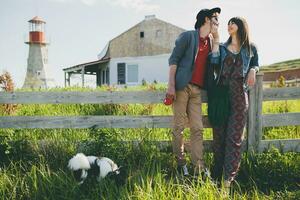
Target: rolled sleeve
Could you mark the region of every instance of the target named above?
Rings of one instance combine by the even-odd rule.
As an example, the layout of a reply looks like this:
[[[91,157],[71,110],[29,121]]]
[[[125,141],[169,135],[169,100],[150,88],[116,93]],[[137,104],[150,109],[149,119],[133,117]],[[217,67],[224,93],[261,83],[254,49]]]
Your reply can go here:
[[[168,61],[169,61],[169,65],[178,65],[178,63],[184,54],[187,46],[188,40],[188,36],[186,32],[182,32],[178,37],[175,42],[175,46]]]
[[[211,64],[219,64],[219,59],[220,61],[219,57],[220,59],[220,51],[216,51],[218,52],[211,52],[210,55],[210,60]]]
[[[250,66],[248,67],[255,69],[256,72],[260,71],[259,70],[259,63],[257,49],[255,46],[252,46],[252,47],[253,56],[250,61]]]

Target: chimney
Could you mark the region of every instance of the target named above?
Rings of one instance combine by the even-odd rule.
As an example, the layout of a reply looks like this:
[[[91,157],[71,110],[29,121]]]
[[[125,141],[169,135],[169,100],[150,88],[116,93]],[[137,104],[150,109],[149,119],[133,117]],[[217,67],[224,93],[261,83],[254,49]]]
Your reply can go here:
[[[145,18],[145,20],[148,20],[155,19],[155,15],[146,15]]]

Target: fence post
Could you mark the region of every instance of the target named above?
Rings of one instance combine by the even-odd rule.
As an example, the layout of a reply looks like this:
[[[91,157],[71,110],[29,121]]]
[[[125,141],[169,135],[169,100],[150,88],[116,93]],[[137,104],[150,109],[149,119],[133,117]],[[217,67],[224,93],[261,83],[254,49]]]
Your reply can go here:
[[[256,77],[257,84],[256,85],[257,89],[256,92],[256,141],[256,150],[259,151],[260,143],[262,139],[263,131],[263,119],[262,115],[263,97],[263,75],[265,75],[261,72],[262,73],[258,73]]]
[[[262,139],[262,112],[263,92],[263,73],[258,73],[256,76],[256,83],[254,87],[250,89],[249,94],[249,103],[248,118],[247,145],[247,149],[249,153],[254,153],[258,151],[259,144],[261,139]]]

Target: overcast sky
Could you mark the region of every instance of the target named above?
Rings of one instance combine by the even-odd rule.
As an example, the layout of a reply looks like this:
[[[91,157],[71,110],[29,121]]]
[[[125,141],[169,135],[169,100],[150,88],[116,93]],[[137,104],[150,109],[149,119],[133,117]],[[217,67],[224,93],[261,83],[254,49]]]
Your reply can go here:
[[[203,8],[221,7],[222,11],[220,18],[220,32],[222,41],[227,40],[227,21],[234,16],[242,16],[249,22],[251,40],[258,46],[260,62],[261,66],[286,60],[300,58],[300,42],[299,38],[300,32],[300,1],[296,0],[225,0],[221,1],[213,0],[101,0],[0,0],[0,72],[7,70],[12,74],[17,86],[21,87],[24,81],[27,66],[28,46],[24,42],[28,36],[28,21],[37,15],[46,20],[46,35],[51,44],[48,49],[49,53],[49,63],[57,85],[63,86],[63,76],[62,68],[85,62],[96,60],[98,54],[104,47],[108,41],[130,28],[144,19],[145,15],[155,14],[160,19],[188,30],[193,29],[196,14]]]

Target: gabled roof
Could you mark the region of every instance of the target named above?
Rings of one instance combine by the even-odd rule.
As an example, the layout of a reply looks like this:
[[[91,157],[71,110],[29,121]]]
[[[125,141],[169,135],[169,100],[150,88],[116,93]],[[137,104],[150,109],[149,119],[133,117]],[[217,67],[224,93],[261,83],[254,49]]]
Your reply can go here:
[[[98,60],[90,62],[84,63],[79,64],[71,67],[65,68],[62,70],[66,72],[76,71],[82,69],[83,67],[87,67],[94,68],[92,65],[108,62],[113,55],[114,54],[111,54],[112,49],[111,44],[116,40],[121,37],[125,34],[141,25],[143,25],[143,23],[150,22],[156,22],[167,25],[170,29],[170,27],[176,29],[176,33],[177,34],[173,34],[173,38],[174,37],[178,35],[175,35],[180,33],[178,32],[182,32],[186,30],[184,29],[172,24],[156,18],[155,15],[150,15],[152,16],[146,16],[145,19],[133,26],[119,35],[110,40],[98,55]],[[171,37],[172,43],[176,40],[172,38]]]
[[[184,31],[186,30],[180,27],[170,23],[162,20],[155,17],[155,15],[150,15],[153,17],[149,18],[149,16],[145,16],[145,19],[133,26],[117,36],[112,39],[111,40],[111,41],[117,38],[130,31],[130,30],[135,28],[146,21],[155,20],[156,20],[163,23],[170,25],[179,29],[182,29]]]
[[[154,16],[156,15],[149,15],[144,17],[146,18],[130,28],[112,39],[109,41],[98,55],[98,59],[106,58],[107,57],[111,57],[111,58],[120,56],[122,57],[125,55],[121,55],[115,51],[122,51],[121,49],[127,47],[124,47],[124,43],[119,47],[116,49],[116,45],[112,45],[114,42],[119,43],[119,40],[124,41],[124,38],[126,34],[130,34],[132,32],[136,29],[140,29],[140,27],[144,27],[146,24],[146,26],[150,24],[156,24],[161,27],[161,26],[165,26],[168,27],[168,31],[170,28],[169,34],[173,33],[171,36],[163,39],[165,41],[162,43],[160,42],[155,44],[151,42],[147,41],[147,43],[145,40],[144,45],[148,45],[148,50],[151,49],[157,49],[156,50],[152,50],[160,54],[163,52],[166,53],[166,51],[170,51],[173,47],[174,42],[177,37],[181,32],[185,31],[186,30],[177,26],[167,22],[159,19]],[[140,54],[148,55],[149,53],[144,52],[140,50],[137,50],[137,48],[132,48],[133,45],[138,45],[134,42],[131,42],[129,46],[131,46],[131,50],[140,52]],[[163,44],[166,44],[166,41],[169,41],[168,45],[164,46]],[[127,55],[126,56],[133,56],[131,55],[125,54]],[[163,49],[170,49],[168,50],[161,50]],[[118,56],[115,55],[118,54]]]

